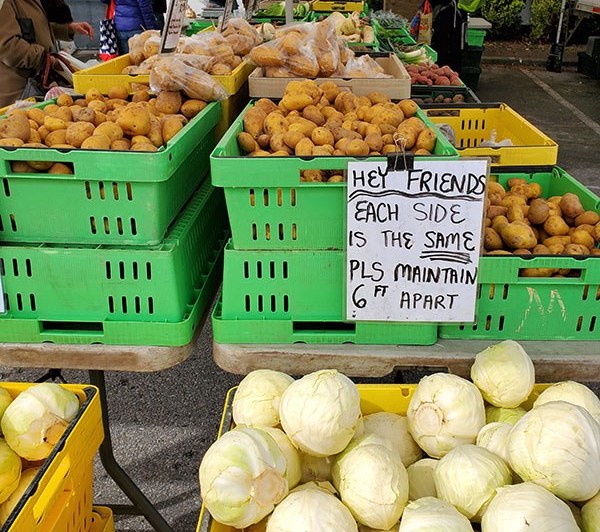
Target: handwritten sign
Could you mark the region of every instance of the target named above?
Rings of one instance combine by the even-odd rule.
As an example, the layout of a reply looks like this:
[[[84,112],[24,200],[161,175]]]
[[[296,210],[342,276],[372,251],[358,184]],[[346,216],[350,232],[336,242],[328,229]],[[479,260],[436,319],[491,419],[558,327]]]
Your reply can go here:
[[[414,168],[400,171],[389,169],[386,162],[352,162],[348,166],[347,245],[347,293],[346,316],[348,320],[464,322],[474,321],[478,267],[488,161],[484,159],[441,161],[426,161],[414,159]]]
[[[171,0],[167,12],[165,25],[162,32],[160,47],[160,53],[171,53],[175,51],[178,45],[183,25],[185,14],[187,7],[187,0]]]

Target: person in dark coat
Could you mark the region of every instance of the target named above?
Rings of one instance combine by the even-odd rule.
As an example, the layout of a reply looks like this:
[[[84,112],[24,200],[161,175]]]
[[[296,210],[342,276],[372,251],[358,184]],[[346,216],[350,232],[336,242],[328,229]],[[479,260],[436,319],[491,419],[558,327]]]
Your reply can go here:
[[[162,31],[164,27],[165,22],[164,15],[167,9],[166,0],[152,0],[152,6],[156,21],[156,29]]]
[[[147,30],[156,29],[156,21],[152,6],[152,0],[115,0],[115,10],[114,21],[117,32],[119,54],[123,55],[129,52],[128,40],[133,36]]]
[[[462,53],[466,41],[467,13],[458,8],[456,0],[430,0],[432,12],[432,35],[431,46],[438,54],[437,63],[441,66],[447,65],[460,74]]]

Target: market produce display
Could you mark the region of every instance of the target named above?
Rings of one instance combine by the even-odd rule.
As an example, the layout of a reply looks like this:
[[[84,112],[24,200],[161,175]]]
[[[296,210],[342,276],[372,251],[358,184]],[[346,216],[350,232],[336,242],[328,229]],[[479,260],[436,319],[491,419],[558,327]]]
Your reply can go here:
[[[45,106],[12,111],[6,118],[0,121],[0,146],[31,148],[77,149],[154,152],[167,144],[192,119],[207,106],[207,102],[199,99],[189,98],[177,90],[160,92],[155,96],[144,90],[135,92],[130,99],[127,91],[117,86],[104,96],[92,88],[81,98],[74,99],[68,94],[61,94],[55,102]],[[44,161],[14,161],[11,166],[14,173],[30,173],[41,172],[71,174],[73,170],[67,164]],[[196,95],[207,92],[209,86],[189,85],[188,94]],[[171,77],[169,88],[174,87]]]
[[[335,10],[330,16],[334,21],[337,35],[349,43],[357,43],[372,44],[375,40],[375,33],[373,28],[369,23],[369,17],[361,17],[361,13],[353,12],[347,17]]]
[[[600,241],[600,215],[594,211],[584,209],[578,196],[572,193],[546,198],[541,198],[542,190],[540,185],[517,178],[508,181],[508,191],[500,183],[489,181],[485,224],[484,247],[487,255],[505,255],[509,254],[522,255],[600,255],[600,250],[597,246]],[[568,273],[560,270],[542,269],[533,269],[522,273],[537,276],[564,275]]]
[[[273,2],[264,9],[261,5],[254,13],[254,17],[259,18],[285,18],[285,1]],[[310,13],[310,2],[300,2],[293,5],[293,18],[298,19],[303,19]]]
[[[338,25],[340,19],[333,15],[320,22],[296,24],[277,30],[275,39],[254,48],[249,54],[249,58],[258,66],[263,67],[265,77],[304,77],[308,78],[325,77],[366,78],[388,78],[381,67],[368,55],[356,57],[346,41],[338,35]],[[342,24],[352,24],[351,20],[338,13],[343,19]]]
[[[19,394],[13,399],[4,388],[0,388],[0,397],[5,408],[2,414],[0,423],[3,437],[0,441],[0,523],[4,523],[20,500],[23,494],[56,444],[60,440],[68,425],[75,417],[80,408],[79,398],[74,393],[55,383],[41,383],[32,386]]]
[[[427,155],[433,152],[436,141],[436,132],[416,116],[418,107],[412,100],[408,99],[394,103],[384,94],[376,92],[359,97],[348,91],[343,91],[331,81],[317,85],[313,80],[288,82],[282,100],[277,104],[268,99],[259,99],[244,117],[244,132],[239,133],[237,139],[241,151],[251,156],[354,156],[383,155],[404,150],[419,155]],[[326,179],[323,170],[304,171],[304,180],[317,181],[339,181],[342,176],[335,174]]]
[[[206,31],[187,37],[180,37],[176,53],[204,57],[204,62],[197,58],[195,64],[204,71],[212,75],[228,75],[242,62],[243,58],[256,46],[262,43],[263,39],[259,32],[245,20],[240,18],[233,18],[229,22],[225,30],[221,33],[214,31]],[[132,65],[125,68],[122,73],[131,74],[147,74],[151,72],[158,60],[158,55],[160,44],[160,33],[154,30],[149,30],[132,37],[129,42]]]
[[[528,355],[518,343],[508,340],[477,353],[471,372],[472,381],[450,374],[434,374],[423,378],[412,390],[406,415],[381,412],[361,415],[361,393],[351,380],[335,370],[321,370],[292,381],[279,372],[261,371],[255,376],[253,371],[239,383],[244,391],[244,408],[237,407],[232,428],[213,444],[200,463],[200,489],[204,504],[215,520],[227,526],[268,532],[304,529],[315,531],[331,529],[331,518],[336,517],[336,530],[395,530],[404,531],[436,529],[472,531],[475,523],[480,524],[482,532],[534,530],[593,531],[598,518],[597,494],[600,489],[600,426],[594,417],[600,410],[600,401],[586,386],[568,381],[534,388],[535,370]],[[287,463],[297,470],[298,457],[302,463],[329,460],[330,467],[313,467],[300,481],[286,482]],[[485,405],[507,411],[522,408],[524,414],[513,424],[486,420]],[[278,404],[281,427],[277,442],[266,431],[273,431],[273,406]],[[419,451],[401,456],[398,445]],[[269,401],[265,401],[261,382],[269,384]],[[386,415],[385,423],[370,423],[378,415]],[[257,444],[243,441],[250,433]],[[234,453],[230,445],[237,441],[238,449]],[[244,471],[244,480],[234,481]]]

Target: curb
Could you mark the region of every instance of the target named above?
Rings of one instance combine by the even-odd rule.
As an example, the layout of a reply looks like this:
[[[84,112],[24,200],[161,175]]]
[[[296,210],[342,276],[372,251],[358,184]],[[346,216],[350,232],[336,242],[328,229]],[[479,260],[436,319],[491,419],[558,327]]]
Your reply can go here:
[[[517,57],[489,57],[483,56],[481,60],[482,64],[518,65],[535,66],[546,66],[546,59],[538,58],[521,59]],[[577,60],[565,59],[562,63],[563,66],[577,66]]]

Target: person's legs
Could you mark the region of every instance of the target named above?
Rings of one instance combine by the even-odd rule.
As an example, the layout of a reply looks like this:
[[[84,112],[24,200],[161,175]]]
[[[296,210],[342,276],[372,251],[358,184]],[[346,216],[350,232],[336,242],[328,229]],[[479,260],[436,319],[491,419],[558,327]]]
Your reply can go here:
[[[128,40],[133,36],[141,32],[141,30],[129,30],[127,31],[117,31],[117,42],[119,54],[122,55],[129,53],[129,49]]]

